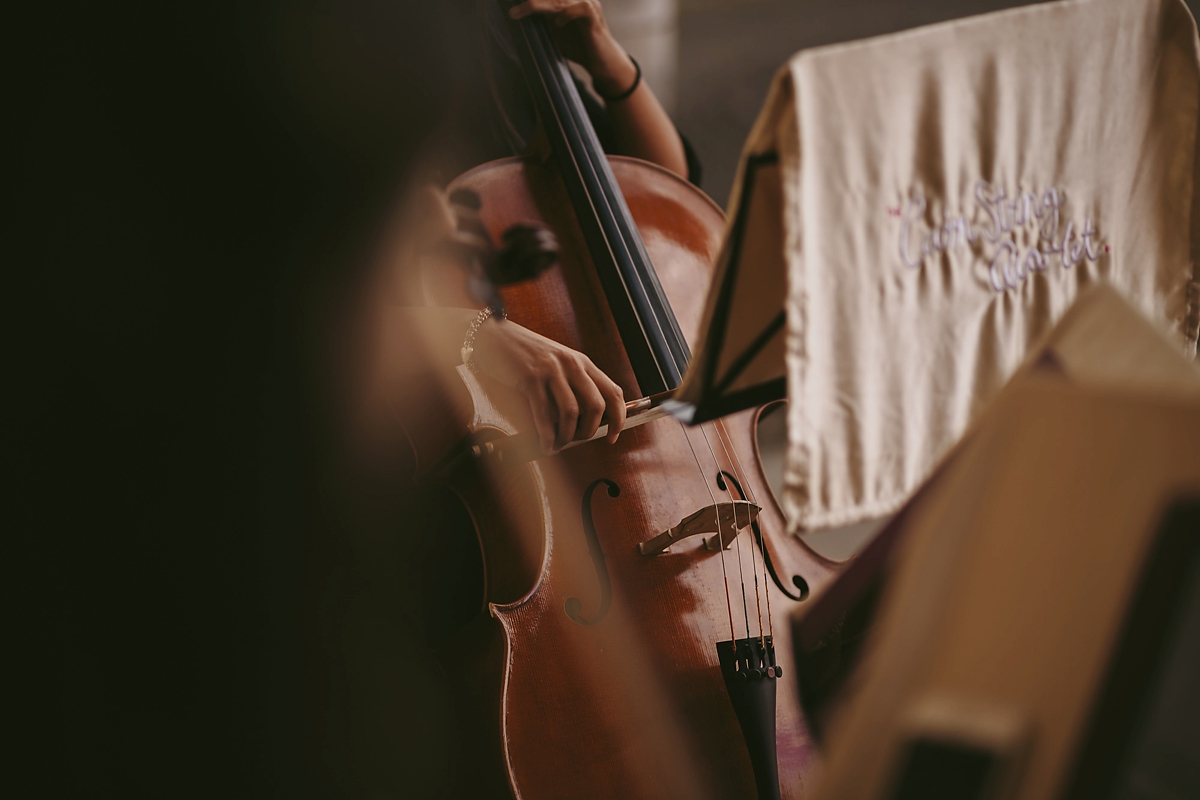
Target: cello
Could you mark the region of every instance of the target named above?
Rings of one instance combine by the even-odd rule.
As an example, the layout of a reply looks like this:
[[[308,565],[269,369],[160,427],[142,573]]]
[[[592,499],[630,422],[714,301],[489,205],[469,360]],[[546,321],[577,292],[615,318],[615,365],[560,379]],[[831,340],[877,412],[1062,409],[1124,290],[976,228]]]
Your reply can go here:
[[[681,383],[699,324],[706,285],[725,225],[722,210],[701,191],[663,168],[629,158],[603,154],[565,63],[541,18],[531,17],[510,23],[549,147],[549,157],[509,158],[479,166],[452,181],[449,192],[480,197],[478,220],[495,241],[514,225],[535,223],[552,229],[560,244],[557,264],[534,277],[498,288],[509,319],[586,354],[632,398],[628,429],[615,445],[587,442],[542,459],[530,445],[532,423],[524,397],[463,367],[447,385],[448,403],[470,431],[452,457],[424,475],[432,493],[438,484],[475,531],[483,562],[484,609],[471,623],[439,645],[442,664],[458,687],[463,743],[474,761],[465,787],[471,797],[564,798],[800,798],[812,745],[797,701],[787,614],[833,575],[835,566],[786,533],[784,520],[760,466],[755,435],[760,408],[692,428],[659,413],[659,402]],[[440,274],[425,276],[426,301],[432,305],[477,307],[465,282]],[[412,440],[416,452],[436,438],[428,426]]]

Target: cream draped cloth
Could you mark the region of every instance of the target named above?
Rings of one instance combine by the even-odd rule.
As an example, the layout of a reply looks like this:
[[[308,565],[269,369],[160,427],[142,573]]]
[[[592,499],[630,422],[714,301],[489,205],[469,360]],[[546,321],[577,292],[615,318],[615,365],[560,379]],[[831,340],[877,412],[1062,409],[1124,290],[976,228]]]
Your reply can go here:
[[[756,243],[758,283],[770,286],[769,272],[786,270],[788,437],[784,503],[793,530],[846,525],[892,512],[902,505],[1016,369],[1030,348],[1090,284],[1108,283],[1167,332],[1185,354],[1194,358],[1200,318],[1200,207],[1197,202],[1198,43],[1194,21],[1179,0],[1072,0],[1005,11],[864,41],[800,52],[779,73],[743,154],[741,187],[731,200],[731,219],[749,202],[746,186],[777,203],[755,201],[751,215],[782,213],[782,259]],[[780,307],[779,294],[762,293],[758,317],[769,318]],[[748,165],[760,167],[757,181],[745,182]],[[768,218],[759,229],[781,227]]]

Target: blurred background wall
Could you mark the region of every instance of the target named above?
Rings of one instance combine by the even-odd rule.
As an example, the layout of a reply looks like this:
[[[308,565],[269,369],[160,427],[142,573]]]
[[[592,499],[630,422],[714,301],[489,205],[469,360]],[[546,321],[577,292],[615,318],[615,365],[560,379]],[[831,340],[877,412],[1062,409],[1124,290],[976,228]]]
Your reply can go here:
[[[675,114],[678,84],[680,13],[680,0],[603,0],[606,17],[615,36],[638,61],[648,81],[669,113]]]

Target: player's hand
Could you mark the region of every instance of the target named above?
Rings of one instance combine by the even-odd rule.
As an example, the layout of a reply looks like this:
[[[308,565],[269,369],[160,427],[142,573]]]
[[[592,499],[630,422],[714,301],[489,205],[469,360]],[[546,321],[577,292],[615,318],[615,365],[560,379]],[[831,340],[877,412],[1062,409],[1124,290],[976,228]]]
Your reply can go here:
[[[573,439],[589,439],[595,434],[606,414],[609,426],[607,440],[614,444],[625,422],[626,414],[623,390],[603,373],[587,356],[507,320],[490,319],[480,327],[475,340],[473,361],[483,373],[522,392],[530,405],[542,449],[548,453],[557,452]]]
[[[546,15],[558,45],[564,56],[578,63],[588,71],[598,92],[603,96],[617,96],[632,86],[636,78],[636,68],[625,51],[610,33],[598,0],[528,0],[510,8],[509,15],[515,20],[535,14]]]

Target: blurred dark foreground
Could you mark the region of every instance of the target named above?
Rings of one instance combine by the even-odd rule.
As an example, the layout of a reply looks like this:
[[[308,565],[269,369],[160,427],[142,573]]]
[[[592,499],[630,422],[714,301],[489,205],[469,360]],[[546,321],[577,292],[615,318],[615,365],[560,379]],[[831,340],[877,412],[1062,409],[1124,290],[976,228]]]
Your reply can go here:
[[[4,794],[25,796],[285,797],[433,796],[452,765],[437,708],[403,706],[414,695],[437,696],[435,670],[413,662],[391,706],[396,730],[362,732],[337,671],[339,585],[355,586],[339,469],[330,425],[338,399],[329,348],[342,300],[352,293],[379,225],[452,96],[459,71],[458,3],[307,1],[296,3],[82,5],[21,12],[9,20],[10,127],[19,137],[8,166],[15,208],[8,239],[8,393],[18,401],[6,426],[9,595],[10,736],[20,741]],[[379,639],[391,642],[390,664],[422,650],[401,616]],[[397,584],[409,579],[398,552]]]

